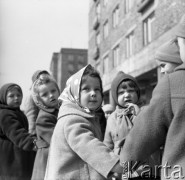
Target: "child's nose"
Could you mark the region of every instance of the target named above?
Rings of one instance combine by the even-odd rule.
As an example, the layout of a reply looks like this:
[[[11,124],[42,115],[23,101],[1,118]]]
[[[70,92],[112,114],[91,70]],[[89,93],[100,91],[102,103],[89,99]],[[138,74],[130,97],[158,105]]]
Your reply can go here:
[[[52,93],[50,93],[50,97],[53,97],[55,95]]]
[[[96,93],[93,89],[91,92],[91,96],[94,97],[96,96]]]
[[[127,90],[125,93],[125,97],[131,96],[130,95],[130,94]]]

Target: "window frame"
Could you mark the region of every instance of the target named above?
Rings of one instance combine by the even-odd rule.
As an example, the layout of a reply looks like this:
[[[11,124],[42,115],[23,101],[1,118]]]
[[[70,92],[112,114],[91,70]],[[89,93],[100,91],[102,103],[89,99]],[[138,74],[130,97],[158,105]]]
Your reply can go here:
[[[120,44],[117,44],[113,49],[113,68],[118,66],[120,61],[119,62],[120,54]]]
[[[106,20],[103,25],[103,36],[105,40],[108,36],[109,32],[108,20]]]
[[[155,13],[154,11],[148,15],[143,21],[143,45],[145,46],[152,42],[153,39],[152,34],[152,24],[155,20]]]
[[[113,26],[114,28],[118,26],[119,22],[119,17],[120,9],[118,4],[113,11],[112,17],[113,21]]]
[[[126,37],[126,58],[128,58],[133,55],[133,51],[134,37],[134,31],[131,31]]]

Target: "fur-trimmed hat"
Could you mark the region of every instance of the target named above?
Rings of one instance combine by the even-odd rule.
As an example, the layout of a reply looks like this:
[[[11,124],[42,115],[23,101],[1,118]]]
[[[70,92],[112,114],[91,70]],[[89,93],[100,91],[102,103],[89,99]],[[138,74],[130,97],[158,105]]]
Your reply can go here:
[[[175,34],[178,38],[179,37],[185,38],[185,13],[181,18],[181,19],[177,25],[175,29]]]
[[[181,61],[179,49],[176,43],[175,44],[175,40],[171,40],[169,41],[168,41],[158,48],[155,54],[155,59],[156,59],[160,61],[171,62],[171,63],[182,64],[182,59]]]
[[[118,100],[118,95],[117,91],[119,86],[122,81],[127,80],[131,80],[135,83],[139,90],[139,86],[137,80],[132,76],[128,74],[126,74],[122,71],[119,71],[117,75],[113,80],[111,86],[111,90],[112,96],[113,98],[117,105],[118,103],[119,105]],[[138,100],[140,97],[140,91],[138,91],[137,94],[138,96]]]

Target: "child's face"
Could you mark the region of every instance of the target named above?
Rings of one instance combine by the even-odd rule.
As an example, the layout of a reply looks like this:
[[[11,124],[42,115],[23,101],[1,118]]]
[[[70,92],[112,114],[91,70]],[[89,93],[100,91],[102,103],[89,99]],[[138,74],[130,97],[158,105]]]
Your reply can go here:
[[[13,89],[7,92],[6,99],[7,105],[11,107],[17,108],[20,107],[20,106],[22,102],[22,98],[23,98],[22,94],[19,90],[15,88],[16,89]]]
[[[59,93],[57,88],[55,84],[56,83],[50,82],[49,83],[40,85],[39,87],[38,85],[38,89],[39,95],[41,99],[45,106],[47,106],[49,108],[56,108],[58,105],[58,101]]]
[[[179,47],[180,55],[182,61],[185,62],[185,39],[180,37],[177,38],[177,39]]]
[[[80,99],[80,103],[83,107],[87,107],[89,110],[93,111],[100,107],[102,102],[102,98],[100,82],[98,78],[96,78],[88,76],[85,81],[81,86]]]
[[[174,69],[179,65],[177,64],[168,62],[156,60],[158,64],[158,66],[159,66],[161,70],[161,74],[168,74],[174,72]]]
[[[136,104],[138,100],[138,96],[136,91],[135,89],[130,87],[127,84],[125,89],[124,87],[123,89],[123,86],[124,82],[123,82],[119,85],[118,90],[118,102],[120,106],[125,107],[129,104],[127,103],[131,103]],[[125,88],[125,85],[124,86]]]

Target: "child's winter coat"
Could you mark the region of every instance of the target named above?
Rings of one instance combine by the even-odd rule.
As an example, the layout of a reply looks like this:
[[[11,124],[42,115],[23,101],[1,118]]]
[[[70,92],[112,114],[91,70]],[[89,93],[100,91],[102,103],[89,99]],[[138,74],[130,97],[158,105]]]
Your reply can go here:
[[[49,150],[51,138],[56,124],[57,122],[58,108],[49,108],[43,105],[43,103],[37,95],[33,92],[33,99],[35,102],[36,106],[40,109],[36,120],[36,126],[37,142],[36,144],[38,149],[36,154],[33,171],[32,178],[30,179],[35,180],[43,180],[45,175],[46,166],[48,157]]]
[[[10,83],[3,86],[0,90],[0,179],[5,180],[29,180],[31,177],[34,159],[35,153],[34,151],[35,147],[34,142],[33,144],[34,139],[28,132],[28,122],[26,117],[22,111],[18,108],[12,108],[7,105],[6,100],[7,89],[12,86],[18,85]]]
[[[74,75],[67,81],[67,85],[65,90],[61,95],[63,102],[61,107],[59,111],[58,120],[52,137],[47,167],[46,171],[45,180],[58,179],[64,180],[65,179],[86,180],[90,179],[97,180],[103,180],[107,178],[110,172],[113,167],[118,161],[118,157],[108,148],[101,142],[103,138],[100,126],[100,122],[101,120],[97,114],[92,114],[86,109],[80,106],[79,101],[79,91],[81,79],[83,73],[88,66],[78,72]]]

